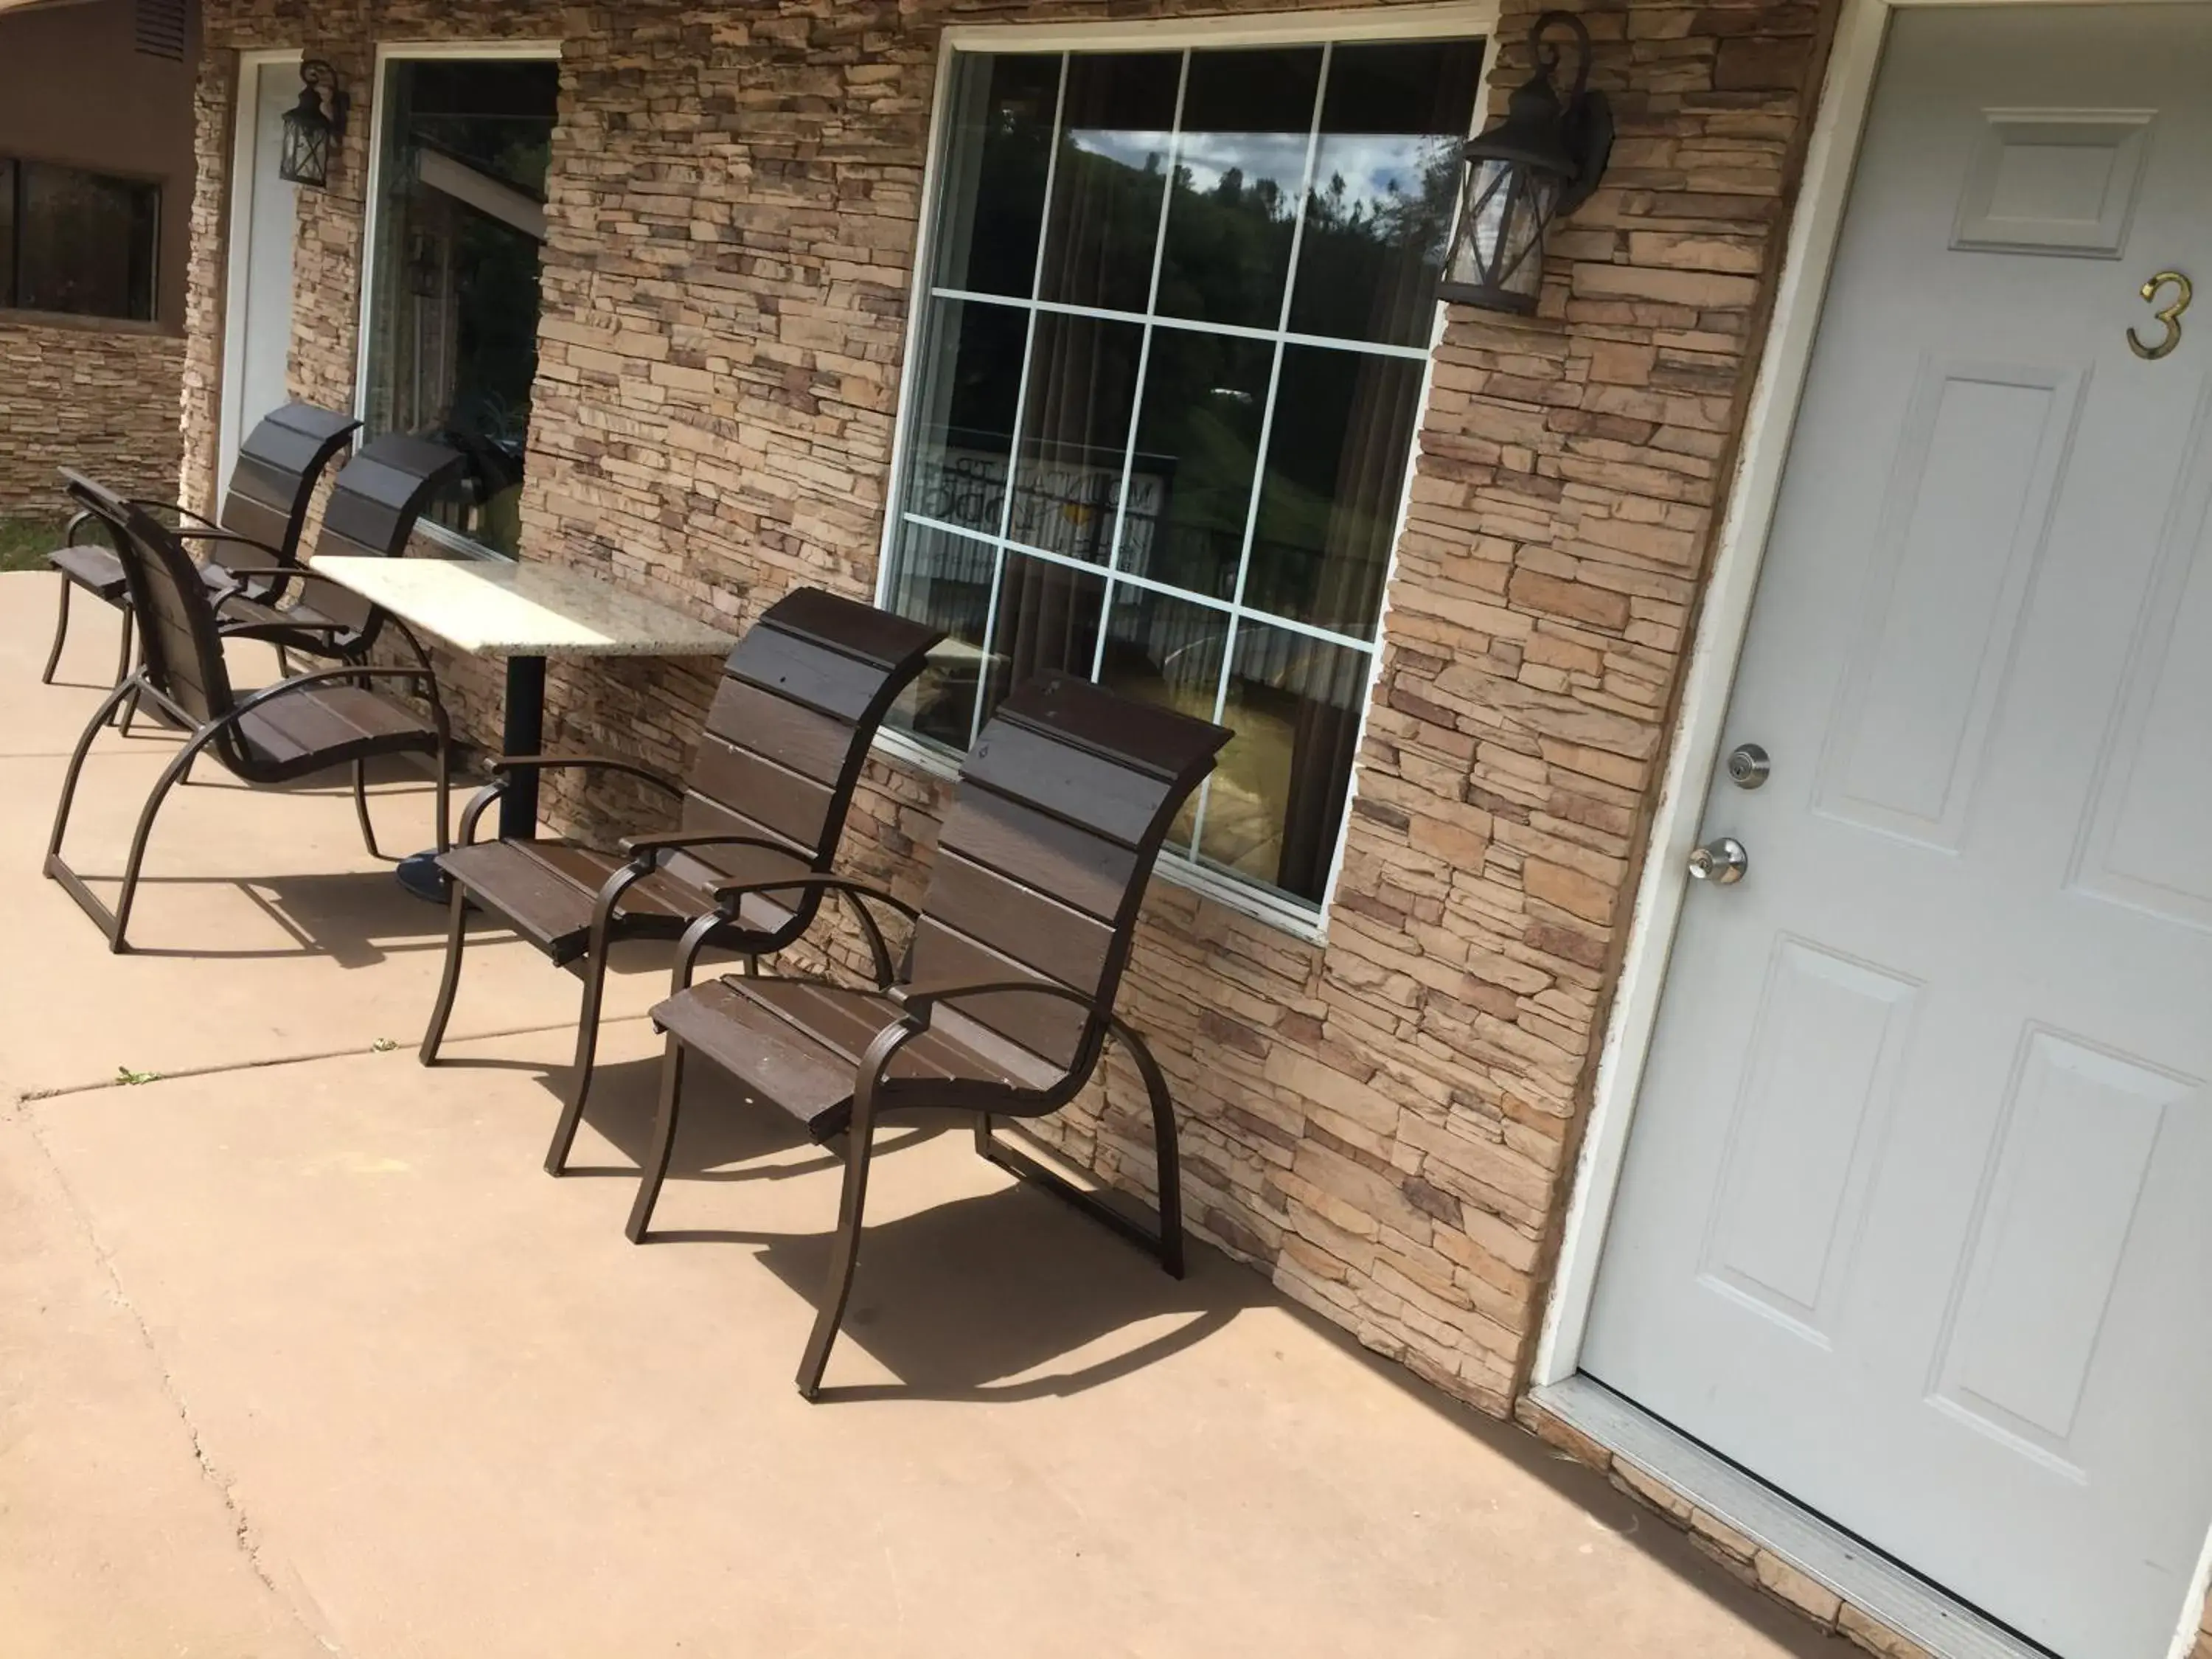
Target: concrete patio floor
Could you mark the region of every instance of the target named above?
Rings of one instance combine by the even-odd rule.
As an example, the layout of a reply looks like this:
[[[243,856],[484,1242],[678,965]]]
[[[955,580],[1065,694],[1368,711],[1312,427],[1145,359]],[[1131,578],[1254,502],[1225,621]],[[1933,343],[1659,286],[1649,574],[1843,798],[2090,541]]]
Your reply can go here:
[[[659,1048],[641,1015],[660,984],[647,960],[619,976],[602,1079],[569,1180],[538,1170],[570,1046],[575,982],[498,934],[472,951],[445,1066],[425,1072],[412,1052],[434,985],[443,913],[405,896],[361,847],[343,790],[249,793],[209,768],[157,829],[136,934],[145,953],[118,958],[38,866],[64,760],[99,688],[37,685],[53,596],[46,577],[0,576],[0,898],[15,931],[0,1010],[0,1654],[9,1659],[653,1656],[1832,1656],[1856,1652],[1742,1587],[1588,1470],[1439,1396],[1289,1304],[1259,1276],[1201,1246],[1180,1285],[1103,1230],[979,1161],[959,1134],[905,1134],[879,1164],[854,1304],[817,1407],[792,1389],[836,1201],[835,1162],[701,1079],[649,1244],[622,1237]],[[73,863],[107,872],[173,733],[100,739],[70,836]],[[428,838],[428,788],[397,783],[377,794],[387,852]],[[112,657],[108,621],[83,612],[63,678],[94,681]]]

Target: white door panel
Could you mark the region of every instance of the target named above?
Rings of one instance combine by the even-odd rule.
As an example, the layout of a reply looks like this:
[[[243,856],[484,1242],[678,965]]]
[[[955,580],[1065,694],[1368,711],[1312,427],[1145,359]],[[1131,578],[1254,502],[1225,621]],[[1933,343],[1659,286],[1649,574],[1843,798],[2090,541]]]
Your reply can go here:
[[[1740,836],[1751,859],[1742,883],[1690,896],[1642,1090],[1583,1360],[1592,1375],[2068,1659],[2163,1659],[2212,1508],[2212,305],[2158,362],[2128,349],[2165,332],[2136,289],[2162,269],[2212,277],[2212,6],[1905,10],[1887,49],[1724,738],[1763,745],[1773,771],[1755,793],[1717,780],[1703,832]]]
[[[218,489],[227,489],[239,443],[261,418],[287,401],[288,361],[292,325],[297,187],[278,178],[283,114],[297,102],[300,83],[298,63],[292,61],[247,63],[240,76],[240,138],[233,151],[241,175],[234,179],[225,383],[222,407]]]

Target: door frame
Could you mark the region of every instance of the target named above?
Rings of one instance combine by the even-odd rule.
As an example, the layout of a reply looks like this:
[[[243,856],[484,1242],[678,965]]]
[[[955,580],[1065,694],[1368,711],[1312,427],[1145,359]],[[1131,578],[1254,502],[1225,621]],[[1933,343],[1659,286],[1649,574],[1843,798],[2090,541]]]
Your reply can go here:
[[[1601,1254],[1689,884],[1683,871],[1701,824],[1790,452],[1891,16],[1903,7],[2039,3],[2082,5],[2185,3],[2189,0],[1843,0],[1814,116],[1765,343],[1745,416],[1744,434],[1702,598],[1662,787],[1637,886],[1622,964],[1602,1039],[1594,1089],[1528,1387],[1541,1389],[1576,1376],[1590,1318]],[[2212,1574],[2212,1534],[2208,1536],[2169,1656],[2185,1659],[2195,1640]]]
[[[297,46],[240,51],[234,88],[228,204],[225,222],[225,276],[221,388],[218,404],[218,443],[216,475],[210,484],[210,511],[219,513],[243,433],[241,422],[252,213],[260,181],[254,164],[257,147],[260,70],[268,65],[301,63],[303,50]],[[246,107],[249,95],[257,100],[253,109]]]

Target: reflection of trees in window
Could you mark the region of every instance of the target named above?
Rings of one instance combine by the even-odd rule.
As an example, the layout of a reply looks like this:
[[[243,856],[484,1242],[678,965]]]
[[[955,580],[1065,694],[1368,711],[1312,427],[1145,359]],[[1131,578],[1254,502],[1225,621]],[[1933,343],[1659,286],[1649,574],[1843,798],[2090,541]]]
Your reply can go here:
[[[1206,791],[1169,838],[1183,856],[1308,907],[1322,897],[1340,833],[1390,553],[1419,421],[1419,391],[1480,59],[1480,41],[1426,41],[1051,58],[1059,98],[1048,107],[1036,61],[955,57],[935,217],[938,283],[924,297],[884,603],[951,630],[899,721],[959,749],[1015,683],[1050,667],[1083,673],[1129,695],[1224,720],[1236,734]],[[982,228],[1035,240],[1036,282],[1019,278],[1026,244],[984,255]]]

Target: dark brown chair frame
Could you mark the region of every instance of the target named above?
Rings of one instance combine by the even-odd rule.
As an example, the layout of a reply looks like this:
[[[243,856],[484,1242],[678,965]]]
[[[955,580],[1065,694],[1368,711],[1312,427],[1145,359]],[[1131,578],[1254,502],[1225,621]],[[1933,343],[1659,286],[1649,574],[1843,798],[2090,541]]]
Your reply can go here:
[[[314,491],[331,463],[349,447],[361,423],[351,417],[303,403],[285,404],[258,422],[241,444],[218,520],[181,505],[137,497],[123,503],[175,520],[170,530],[181,542],[233,544],[252,550],[256,562],[297,568],[297,550]],[[110,546],[107,558],[88,560],[66,556],[85,524],[101,522],[98,514],[82,508],[68,522],[63,548],[48,557],[61,579],[56,629],[40,680],[52,684],[66,641],[72,587],[80,587],[122,612],[122,637],[115,679],[120,683],[130,672],[133,623],[118,550]],[[240,583],[230,562],[211,556],[202,565],[204,582],[216,594],[242,590],[255,600],[267,602],[276,596],[265,585]]]
[[[882,1022],[863,1047],[852,1024],[836,1039],[807,1025],[798,1002],[763,1018],[832,1057],[857,1052],[849,1094],[828,1104],[778,1100],[824,1143],[842,1142],[845,1170],[828,1283],[795,1379],[802,1396],[814,1400],[844,1313],[856,1269],[875,1127],[886,1115],[949,1112],[973,1115],[977,1152],[1018,1176],[1040,1185],[1154,1253],[1170,1276],[1184,1272],[1178,1153],[1172,1098],[1157,1059],[1114,1006],[1149,877],[1170,823],[1231,735],[1219,726],[1125,699],[1066,675],[1051,675],[1020,688],[1001,707],[971,751],[942,835],[928,891],[919,908],[865,884],[826,874],[726,887],[716,895],[722,911],[763,890],[840,891],[904,915],[915,930],[896,975],[872,926],[876,985],[870,1018]],[[984,799],[1011,803],[1051,838],[1089,837],[1127,866],[1111,916],[1085,911],[1093,924],[1111,924],[1086,988],[1053,976],[1042,942],[1027,960],[1009,952],[1011,927],[973,920],[989,908],[971,855],[1006,832],[985,828]],[[1147,1228],[994,1134],[994,1120],[1048,1116],[1073,1101],[1094,1077],[1109,1038],[1119,1042],[1135,1064],[1150,1100],[1158,1175],[1158,1227]],[[728,1070],[745,1064],[744,1021],[718,1012],[690,988],[698,950],[716,919],[696,921],[678,946],[672,996],[653,1012],[667,1039],[653,1137],[626,1231],[633,1243],[644,1242],[673,1149],[688,1049],[696,1048]],[[1008,1000],[1043,999],[1079,1010],[1082,1022],[1063,1056],[1028,1042]],[[723,1008],[779,988],[839,993],[830,981],[768,978],[725,978]],[[945,963],[998,959],[1022,975],[943,982]],[[1016,869],[1018,856],[985,872],[1018,899],[1057,899]],[[901,1056],[918,1043],[935,1053],[921,1061],[944,1076],[893,1075]],[[1122,781],[1136,788],[1111,804],[1095,793]],[[1106,809],[1094,815],[1068,810],[1088,793]],[[758,1076],[743,1079],[755,1097],[776,1098]],[[983,1060],[980,1073],[960,1073],[963,1057]],[[969,1033],[933,1042],[948,1022]],[[718,1054],[708,1048],[726,1032],[737,1032]],[[918,954],[936,946],[916,981]]]
[[[264,565],[226,564],[231,584],[218,591],[218,607],[226,635],[267,640],[277,647],[281,664],[290,652],[349,663],[365,662],[386,626],[399,632],[423,669],[429,665],[418,641],[392,616],[352,591],[314,575],[311,566],[280,558]],[[439,440],[393,432],[367,441],[338,469],[316,538],[316,556],[399,556],[404,554],[422,512],[465,479],[468,459],[459,450]],[[295,596],[289,606],[278,605],[289,590]]]
[[[765,900],[745,915],[714,913],[714,880],[731,875],[711,855],[751,855],[752,873],[777,867],[824,872],[832,866],[872,740],[893,702],[921,670],[942,632],[817,589],[797,588],[766,610],[731,654],[688,783],[635,762],[592,754],[504,756],[493,762],[493,779],[465,808],[454,857],[442,864],[452,889],[445,971],[417,1057],[434,1065],[455,1000],[471,907],[502,915],[529,937],[527,903],[512,889],[517,858],[501,859],[507,881],[472,866],[477,825],[520,774],[563,769],[629,775],[684,804],[688,830],[623,836],[614,856],[564,842],[537,843],[574,867],[560,877],[562,896],[591,891],[588,932],[560,929],[536,940],[556,965],[572,969],[584,981],[574,1058],[564,1104],[543,1164],[549,1175],[563,1174],[593,1079],[608,954],[613,943],[636,939],[684,940],[693,956],[709,945],[738,952],[750,962],[788,947],[813,927],[823,893],[811,890],[787,908]],[[824,790],[810,836],[806,809],[787,812],[718,791],[707,750],[716,741],[744,757],[744,775],[758,791],[792,787],[793,769],[769,729],[781,722],[765,712],[788,704],[791,718],[847,730],[830,777],[797,781],[806,799]],[[715,727],[725,706],[761,728],[749,746]],[[871,916],[855,910],[879,962],[889,951]],[[554,872],[533,858],[529,877],[543,881]],[[686,933],[702,911],[710,925]],[[678,854],[696,862],[672,869]]]
[[[451,730],[434,677],[426,668],[344,665],[282,680],[240,697],[231,688],[222,653],[225,639],[254,636],[251,625],[222,629],[197,568],[173,532],[145,513],[76,477],[70,491],[113,531],[131,589],[132,609],[142,617],[142,650],[137,670],[111,690],[87,724],[67,766],[43,868],[100,927],[116,955],[128,952],[127,929],[151,831],[161,804],[202,752],[210,752],[241,782],[276,784],[349,764],[356,808],[365,844],[376,854],[366,796],[366,763],[381,754],[421,752],[435,757],[434,800],[439,845],[446,845],[450,794]],[[110,910],[66,862],[61,853],[76,790],[94,739],[118,707],[143,699],[190,734],[161,773],[137,819],[115,908]],[[360,736],[276,760],[257,752],[247,740],[247,727],[279,700],[305,698],[326,706],[326,690],[362,689],[377,679],[404,680],[416,685],[429,704],[432,725]]]

